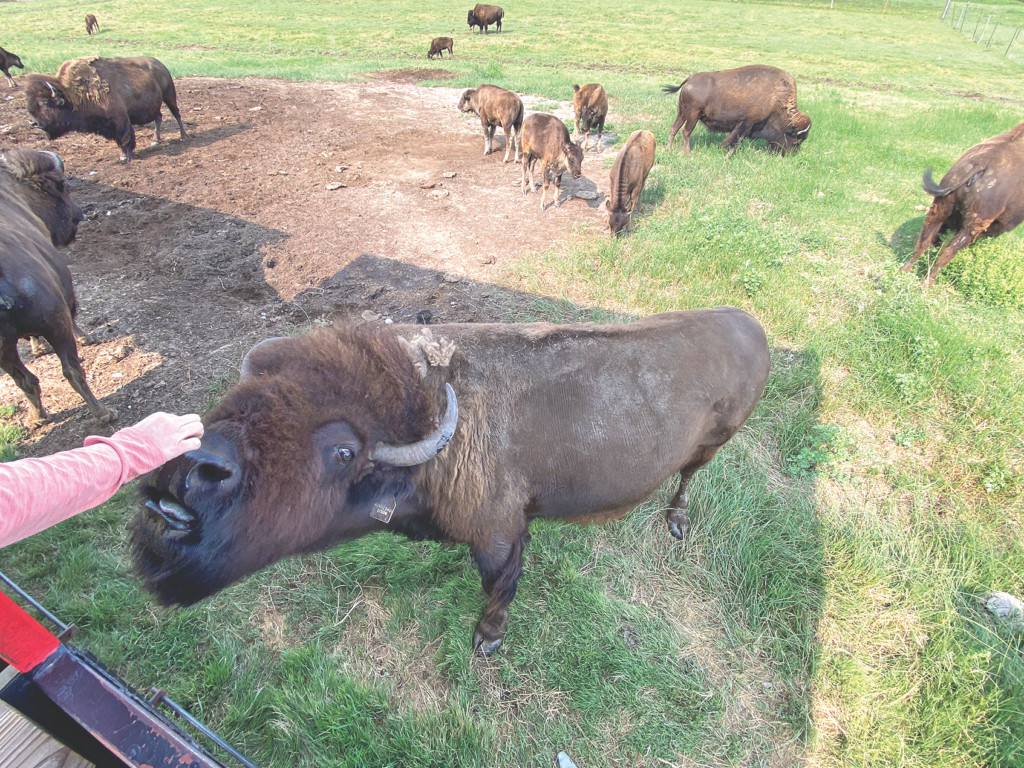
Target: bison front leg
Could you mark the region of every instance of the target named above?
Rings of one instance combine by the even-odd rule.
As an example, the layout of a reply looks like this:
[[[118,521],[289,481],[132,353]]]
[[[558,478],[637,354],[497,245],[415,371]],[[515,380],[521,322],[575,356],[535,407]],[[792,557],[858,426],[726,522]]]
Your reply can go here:
[[[498,540],[485,549],[473,549],[473,557],[481,575],[482,587],[489,598],[483,616],[478,623],[473,636],[473,650],[485,656],[491,655],[502,643],[506,634],[509,615],[508,608],[515,596],[518,582],[523,570],[523,551],[530,538],[528,532],[523,532],[509,542]]]
[[[490,154],[492,150],[494,131],[495,133],[495,126],[484,124],[483,127],[485,139],[484,155],[486,156]]]
[[[727,149],[727,159],[731,157],[735,152],[738,145],[750,132],[750,126],[744,121],[737,125],[733,130],[726,138],[723,142],[723,148]]]
[[[29,416],[27,425],[32,429],[46,422],[48,417],[41,403],[41,392],[38,378],[26,368],[17,351],[17,338],[3,338],[0,342],[0,368],[10,375],[12,379],[25,395],[29,404]]]
[[[16,84],[14,80],[8,72],[4,72],[5,75],[9,85],[12,88],[17,88]]]

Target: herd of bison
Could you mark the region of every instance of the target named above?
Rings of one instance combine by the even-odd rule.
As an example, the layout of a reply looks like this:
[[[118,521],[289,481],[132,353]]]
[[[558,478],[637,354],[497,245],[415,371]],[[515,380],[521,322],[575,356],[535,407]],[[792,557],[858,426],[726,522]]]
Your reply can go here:
[[[687,536],[689,479],[741,428],[762,394],[770,370],[766,335],[756,319],[735,308],[664,313],[625,325],[485,324],[349,324],[263,341],[245,355],[239,381],[206,416],[202,447],[168,463],[143,480],[134,536],[136,570],[163,604],[191,604],[278,560],[382,530],[469,545],[488,600],[473,637],[473,649],[490,655],[503,641],[533,517],[586,521],[619,518],[677,473],[680,482],[666,514],[668,531],[681,540]],[[117,421],[118,414],[95,399],[79,360],[77,344],[90,341],[76,323],[76,299],[71,273],[58,249],[72,242],[84,214],[69,193],[60,156],[53,153],[6,148],[0,158],[0,361],[28,401],[28,426],[46,421],[37,377],[20,360],[17,341],[28,338],[37,353],[52,346],[64,375],[101,423]],[[20,57],[0,48],[0,67],[12,87],[23,91],[29,122],[53,140],[71,132],[95,133],[117,143],[123,162],[137,160],[135,126],[155,123],[155,144],[161,144],[162,106],[175,118],[182,143],[189,139],[170,71],[155,58],[79,58],[63,63],[56,75],[28,74],[17,84],[8,70],[24,66]],[[524,196],[540,187],[542,211],[550,198],[559,206],[563,174],[579,178],[592,133],[599,153],[610,101],[600,83],[573,88],[574,132],[553,114],[527,112],[518,94],[489,84],[463,92],[456,109],[479,116],[487,156],[499,126],[505,137],[504,162],[521,163],[519,187]],[[696,123],[728,135],[722,144],[730,157],[742,139],[764,139],[772,152],[796,153],[810,135],[811,118],[797,107],[796,79],[778,68],[757,65],[692,75],[664,92],[680,94],[668,147],[681,129],[687,155]],[[1024,166],[1024,123],[967,151],[937,185],[927,170],[924,189],[935,198],[907,269],[949,229],[959,230],[940,254],[925,284],[966,245],[1014,229],[1024,217],[1019,178]],[[640,129],[626,139],[610,171],[606,216],[611,235],[627,233],[655,158],[654,133]],[[503,9],[479,4],[467,15],[470,28],[502,30]],[[427,56],[453,54],[452,38],[435,38]],[[88,34],[100,28],[90,14]]]

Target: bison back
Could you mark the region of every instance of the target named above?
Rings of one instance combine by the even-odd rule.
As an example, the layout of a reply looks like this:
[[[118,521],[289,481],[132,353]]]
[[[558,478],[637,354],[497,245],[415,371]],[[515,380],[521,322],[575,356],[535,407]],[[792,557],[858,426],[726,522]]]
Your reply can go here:
[[[561,147],[565,144],[571,144],[571,137],[567,128],[562,120],[552,115],[544,113],[532,113],[523,120],[522,127],[522,150],[524,155],[529,154],[542,158],[553,158],[561,155]]]

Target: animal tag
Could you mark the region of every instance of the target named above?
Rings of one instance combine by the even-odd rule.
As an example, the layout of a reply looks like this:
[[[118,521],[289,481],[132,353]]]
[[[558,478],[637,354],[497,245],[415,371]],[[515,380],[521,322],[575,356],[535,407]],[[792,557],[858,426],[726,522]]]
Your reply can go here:
[[[386,503],[376,502],[371,509],[370,516],[386,524],[389,523],[397,506],[397,500],[393,496],[390,500],[390,508]]]

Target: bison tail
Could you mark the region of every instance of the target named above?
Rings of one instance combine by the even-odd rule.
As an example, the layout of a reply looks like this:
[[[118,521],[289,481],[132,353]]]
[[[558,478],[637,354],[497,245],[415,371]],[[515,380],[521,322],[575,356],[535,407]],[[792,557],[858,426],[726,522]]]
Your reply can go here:
[[[923,189],[929,194],[935,197],[945,197],[965,186],[970,186],[978,177],[984,173],[984,169],[973,174],[962,181],[948,188],[943,187],[935,183],[932,177],[932,170],[930,167],[924,172],[923,179]]]
[[[685,79],[680,85],[676,86],[662,86],[662,92],[668,94],[677,92],[687,83],[688,77],[686,81]]]

